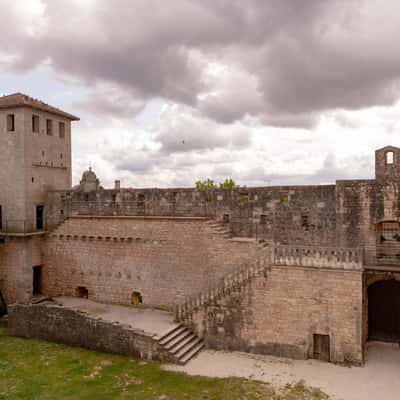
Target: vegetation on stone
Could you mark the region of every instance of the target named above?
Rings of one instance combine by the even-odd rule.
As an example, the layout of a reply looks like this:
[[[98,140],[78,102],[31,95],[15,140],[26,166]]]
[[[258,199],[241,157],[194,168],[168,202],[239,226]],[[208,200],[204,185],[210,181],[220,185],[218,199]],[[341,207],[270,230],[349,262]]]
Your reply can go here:
[[[254,400],[258,399],[273,400],[313,400],[328,399],[320,390],[309,389],[301,383],[276,390],[268,384],[236,378],[222,379],[215,379],[200,377],[192,377],[182,374],[163,371],[157,363],[149,363],[124,357],[100,353],[37,340],[10,337],[5,328],[0,328],[0,400],[77,400],[95,400],[122,399],[149,400],[232,400]]]
[[[209,179],[202,181],[200,180],[195,183],[196,188],[199,189],[207,190],[219,188],[224,189],[230,189],[236,187],[236,183],[231,179],[226,179],[218,185],[211,179]]]

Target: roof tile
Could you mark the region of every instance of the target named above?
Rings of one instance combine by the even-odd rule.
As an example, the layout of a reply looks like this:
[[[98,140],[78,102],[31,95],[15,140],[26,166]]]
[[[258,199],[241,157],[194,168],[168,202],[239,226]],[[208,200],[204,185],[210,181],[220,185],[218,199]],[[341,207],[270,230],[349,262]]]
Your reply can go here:
[[[78,121],[79,118],[71,114],[65,112],[57,108],[47,104],[41,101],[21,93],[16,93],[0,97],[0,109],[4,109],[18,107],[28,107],[58,115],[73,121]]]

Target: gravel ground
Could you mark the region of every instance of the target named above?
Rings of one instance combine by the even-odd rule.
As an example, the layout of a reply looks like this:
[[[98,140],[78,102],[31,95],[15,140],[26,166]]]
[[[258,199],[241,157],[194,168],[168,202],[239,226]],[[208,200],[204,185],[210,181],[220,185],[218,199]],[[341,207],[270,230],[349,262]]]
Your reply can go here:
[[[231,376],[248,378],[268,382],[278,386],[304,381],[306,385],[320,389],[336,400],[400,400],[400,350],[398,344],[387,344],[374,342],[368,344],[368,360],[364,367],[346,367],[312,360],[300,361],[235,352],[228,352],[204,351],[185,366],[170,365],[163,367],[169,370],[185,372],[191,375],[200,375],[212,377],[227,377]]]

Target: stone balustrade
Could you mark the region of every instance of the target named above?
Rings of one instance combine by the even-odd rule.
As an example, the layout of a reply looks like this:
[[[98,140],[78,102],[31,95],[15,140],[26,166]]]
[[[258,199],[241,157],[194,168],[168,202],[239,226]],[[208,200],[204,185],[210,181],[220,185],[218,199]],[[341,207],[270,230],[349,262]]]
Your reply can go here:
[[[361,270],[363,267],[363,255],[361,249],[345,248],[310,247],[299,246],[276,245],[274,251],[274,266],[290,266],[309,267],[323,269]]]
[[[219,280],[219,281],[216,285],[201,292],[196,296],[190,298],[183,303],[176,306],[175,311],[175,318],[177,322],[185,321],[185,320],[190,319],[194,312],[195,312],[209,304],[215,299],[219,299],[230,294],[234,290],[239,288],[251,281],[255,277],[264,273],[270,268],[271,262],[271,248],[266,248],[264,251],[264,256],[260,257],[254,262],[243,267],[239,270],[232,273],[229,273]]]

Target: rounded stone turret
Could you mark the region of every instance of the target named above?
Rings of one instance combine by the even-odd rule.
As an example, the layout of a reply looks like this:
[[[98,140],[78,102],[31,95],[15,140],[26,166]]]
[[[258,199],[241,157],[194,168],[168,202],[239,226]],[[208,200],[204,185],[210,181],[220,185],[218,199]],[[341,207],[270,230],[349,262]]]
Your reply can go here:
[[[80,190],[86,193],[89,192],[93,191],[97,191],[100,187],[100,182],[96,175],[92,170],[90,166],[89,169],[85,171],[84,172],[81,179],[79,187],[79,191]]]

